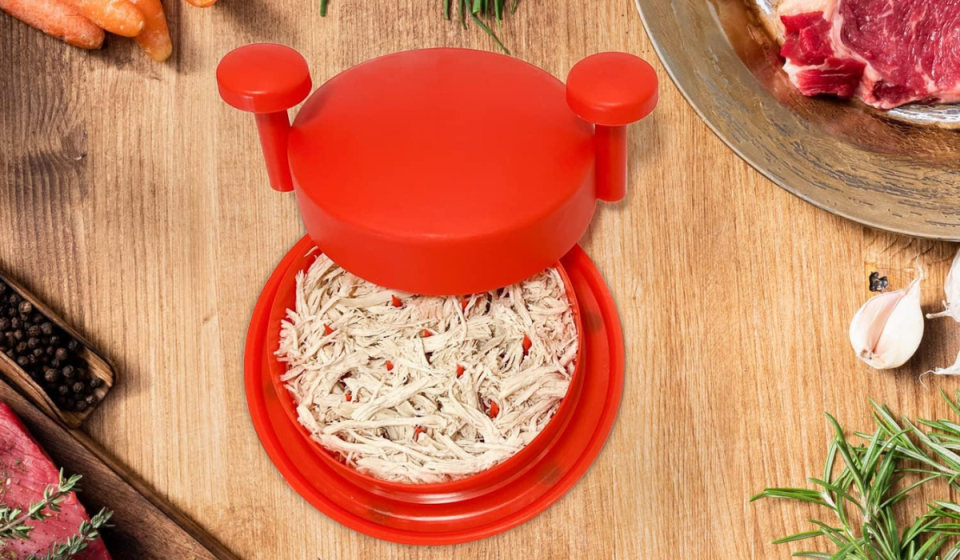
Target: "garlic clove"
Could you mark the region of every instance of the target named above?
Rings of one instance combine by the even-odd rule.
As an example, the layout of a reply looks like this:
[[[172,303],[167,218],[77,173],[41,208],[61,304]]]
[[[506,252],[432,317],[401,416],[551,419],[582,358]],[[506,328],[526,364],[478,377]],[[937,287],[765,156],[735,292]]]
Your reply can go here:
[[[918,276],[904,289],[877,295],[867,301],[854,316],[850,326],[850,341],[859,358],[875,369],[889,369],[899,367],[912,357],[919,346],[924,330],[924,318],[920,306],[920,285],[924,276],[922,270],[918,268]]]
[[[949,316],[960,322],[960,250],[958,250],[947,276],[944,287],[945,299],[943,303],[945,310],[938,313],[927,314],[927,318],[935,318]]]

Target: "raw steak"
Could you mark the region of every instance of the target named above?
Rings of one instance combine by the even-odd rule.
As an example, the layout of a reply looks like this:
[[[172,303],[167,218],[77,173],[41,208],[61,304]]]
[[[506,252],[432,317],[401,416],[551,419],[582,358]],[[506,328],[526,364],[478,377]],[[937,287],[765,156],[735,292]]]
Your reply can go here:
[[[0,402],[0,501],[11,507],[25,509],[42,498],[44,490],[50,484],[58,484],[59,470],[31,436],[19,419],[6,404]],[[83,507],[77,500],[76,494],[72,493],[61,504],[61,511],[41,522],[29,521],[35,528],[27,541],[10,540],[0,545],[0,559],[21,559],[33,554],[42,554],[47,552],[53,543],[61,543],[77,533],[81,521],[90,519]],[[90,544],[84,552],[76,556],[75,560],[111,560],[102,540],[98,539]]]
[[[805,95],[831,94],[843,98],[858,97],[868,104],[881,109],[890,109],[910,102],[931,103],[937,102],[950,103],[960,101],[960,0],[785,0],[778,10],[784,29],[781,54],[786,60],[784,67],[792,82]]]

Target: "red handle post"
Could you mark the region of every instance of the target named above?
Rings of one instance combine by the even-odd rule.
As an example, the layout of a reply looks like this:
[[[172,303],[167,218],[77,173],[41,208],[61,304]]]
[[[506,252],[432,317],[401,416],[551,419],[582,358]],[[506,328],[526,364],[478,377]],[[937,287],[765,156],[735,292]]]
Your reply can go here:
[[[584,120],[595,125],[596,175],[596,195],[600,200],[615,202],[624,198],[626,191],[628,150],[627,137],[627,126],[644,118],[652,112],[658,102],[658,82],[656,74],[651,66],[640,58],[624,53],[598,53],[581,61],[572,68],[567,81],[567,101],[572,110]]]
[[[284,45],[262,43],[244,46],[230,52],[221,61],[217,69],[217,77],[220,95],[230,105],[241,110],[255,114],[259,135],[271,186],[278,191],[292,191],[294,187],[290,170],[287,150],[290,128],[290,123],[287,111],[304,100],[313,88],[306,61],[298,52]]]

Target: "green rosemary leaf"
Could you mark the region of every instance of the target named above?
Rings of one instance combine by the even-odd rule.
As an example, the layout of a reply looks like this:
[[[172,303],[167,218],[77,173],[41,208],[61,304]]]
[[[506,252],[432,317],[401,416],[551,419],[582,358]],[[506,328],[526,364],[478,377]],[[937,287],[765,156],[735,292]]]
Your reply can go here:
[[[511,13],[515,13],[519,5],[520,1],[521,0],[514,0],[513,5],[511,11]]]
[[[320,5],[320,13],[321,17],[325,17],[327,15],[328,1],[329,0],[321,0]]]
[[[444,0],[444,15],[445,19],[449,21],[451,18],[451,6],[452,0]]]
[[[510,51],[505,47],[498,37],[475,13],[471,13],[470,15],[475,22],[486,34],[492,38],[497,45],[504,53],[509,55]]]
[[[819,530],[811,531],[799,533],[785,537],[772,541],[772,544],[781,544],[818,537],[824,536],[823,532]]]
[[[816,552],[795,552],[792,556],[800,558],[811,558],[825,560],[829,560],[830,555]]]
[[[785,488],[770,488],[750,498],[751,502],[761,499],[768,498],[789,499],[802,501],[815,504],[830,507],[823,499],[822,493],[818,491],[805,489]]]

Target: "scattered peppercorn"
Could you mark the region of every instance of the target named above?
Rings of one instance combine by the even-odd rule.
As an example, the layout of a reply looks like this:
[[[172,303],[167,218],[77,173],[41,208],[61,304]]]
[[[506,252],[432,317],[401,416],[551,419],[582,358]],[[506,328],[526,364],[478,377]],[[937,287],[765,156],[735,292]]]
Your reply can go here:
[[[889,282],[887,276],[880,276],[879,271],[873,271],[869,276],[869,290],[872,292],[882,292],[889,286]]]

